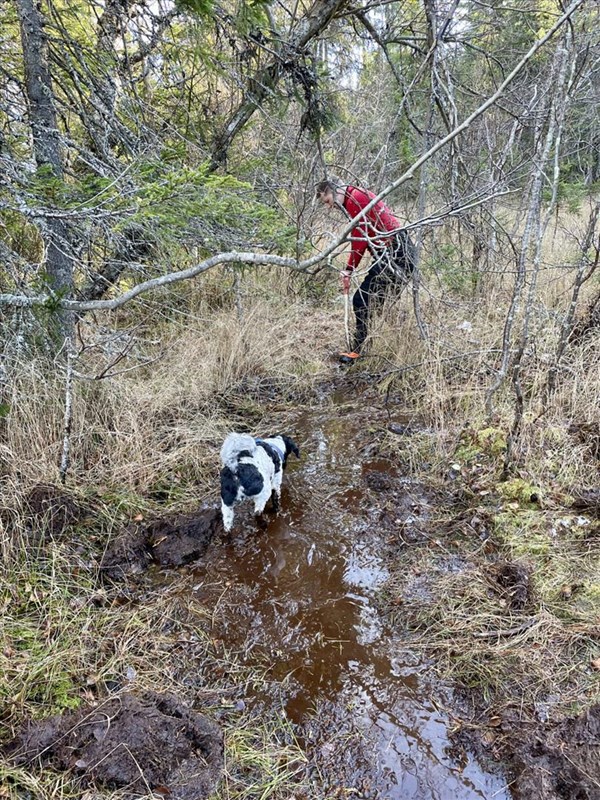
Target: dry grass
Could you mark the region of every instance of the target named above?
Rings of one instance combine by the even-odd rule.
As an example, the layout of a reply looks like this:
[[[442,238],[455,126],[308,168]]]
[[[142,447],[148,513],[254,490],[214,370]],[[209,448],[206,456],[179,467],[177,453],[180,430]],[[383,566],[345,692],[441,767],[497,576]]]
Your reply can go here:
[[[89,377],[105,370],[133,331],[133,348],[109,379],[75,381],[70,485],[98,502],[97,518],[64,541],[33,548],[17,512],[6,515],[2,535],[0,688],[6,739],[26,717],[44,716],[92,698],[113,680],[123,687],[170,689],[201,705],[256,677],[240,669],[231,653],[216,650],[206,630],[206,610],[181,596],[178,586],[146,588],[140,603],[121,605],[99,588],[90,548],[101,547],[134,508],[198,504],[214,495],[219,443],[232,426],[260,432],[272,411],[309,401],[316,383],[330,375],[329,351],[343,344],[343,307],[324,298],[319,305],[303,299],[301,290],[267,274],[243,279],[242,318],[214,275],[202,297],[190,289],[140,303],[118,316],[86,322],[86,347],[75,368]],[[444,267],[431,264],[421,302],[431,338],[420,340],[407,296],[389,307],[374,326],[371,356],[352,370],[377,384],[391,402],[410,409],[426,430],[404,440],[391,436],[383,444],[404,470],[422,476],[447,490],[449,469],[455,464],[451,487],[487,525],[491,551],[463,518],[457,528],[454,508],[443,509],[424,547],[404,547],[400,553],[401,569],[388,587],[397,625],[407,627],[446,677],[478,689],[491,698],[510,692],[533,704],[556,694],[561,710],[573,703],[588,703],[598,695],[598,677],[589,664],[597,656],[598,565],[597,528],[581,524],[564,507],[572,489],[598,485],[598,465],[587,443],[569,433],[570,423],[600,420],[600,355],[597,335],[568,348],[558,389],[546,414],[540,416],[540,396],[554,352],[572,275],[558,266],[574,260],[573,232],[582,221],[565,219],[548,240],[524,374],[527,404],[522,434],[515,451],[517,476],[542,490],[542,507],[531,508],[499,491],[504,442],[512,424],[513,396],[508,384],[496,394],[494,420],[486,419],[483,400],[496,368],[512,275],[492,274],[477,298],[446,290]],[[56,480],[63,433],[64,380],[60,374],[25,360],[12,375],[10,415],[4,420],[0,459],[5,506],[14,510],[16,499],[33,483]],[[289,798],[300,781],[304,758],[284,719],[227,721],[227,774],[218,798]],[[68,798],[82,795],[72,780],[3,766],[0,775],[10,797]],[[488,570],[499,558],[526,562],[532,570],[534,593],[529,607],[511,611]],[[481,634],[517,628],[532,618],[535,622],[515,634],[481,639]],[[227,664],[228,681],[216,681],[210,666]],[[123,341],[104,335],[103,323],[121,329]]]
[[[187,491],[200,500],[212,490],[218,446],[226,431],[237,425],[246,429],[257,427],[271,404],[294,403],[310,395],[316,381],[325,374],[324,358],[330,323],[327,315],[313,310],[307,326],[309,310],[302,301],[284,303],[281,298],[276,302],[254,299],[240,321],[232,308],[198,311],[182,325],[173,325],[154,331],[153,342],[138,329],[135,353],[118,365],[120,369],[132,367],[143,358],[153,364],[98,381],[80,379],[75,382],[71,480],[75,485],[146,494],[158,493],[173,501],[184,498]],[[13,382],[2,457],[3,475],[21,482],[56,480],[63,435],[64,382],[59,370],[51,374],[36,362],[20,366]],[[115,355],[115,342],[109,347],[88,347],[75,365],[78,373],[90,376],[100,374]],[[101,339],[93,329],[85,331],[86,340]]]
[[[448,681],[481,692],[486,702],[499,704],[519,702],[531,709],[539,703],[551,703],[555,713],[570,711],[574,703],[586,706],[598,700],[600,689],[591,664],[597,654],[597,620],[577,621],[565,617],[565,605],[552,607],[544,602],[545,576],[534,571],[534,583],[538,598],[522,610],[510,609],[505,594],[490,577],[490,563],[477,557],[454,571],[438,557],[429,563],[430,577],[426,597],[411,597],[411,586],[405,586],[406,597],[401,621],[418,634],[411,640],[414,646],[433,658],[438,672]],[[404,591],[396,584],[396,597]]]
[[[421,295],[422,314],[430,337],[422,341],[414,318],[410,294],[406,291],[401,300],[387,305],[386,313],[374,325],[370,357],[362,367],[378,381],[382,391],[399,398],[412,409],[425,426],[441,433],[441,448],[447,448],[448,433],[458,434],[463,427],[484,428],[492,424],[510,433],[514,416],[514,393],[509,375],[494,397],[494,412],[492,420],[486,415],[485,398],[499,365],[503,326],[512,284],[512,275],[499,275],[488,293],[471,298],[448,293],[430,273]],[[536,300],[531,312],[529,344],[523,358],[522,383],[525,399],[525,411],[521,435],[514,450],[515,468],[526,471],[533,481],[559,484],[564,489],[594,485],[600,477],[599,462],[586,456],[586,445],[569,433],[571,423],[590,423],[600,418],[600,340],[596,331],[569,346],[564,355],[557,388],[546,410],[542,406],[542,399],[550,368],[554,362],[563,314],[570,299],[573,270],[565,270],[564,264],[573,263],[578,257],[574,233],[567,235],[559,229],[548,234],[547,263],[540,275]],[[585,287],[579,302],[580,316],[598,291],[597,283]],[[518,335],[523,321],[522,307],[514,329]],[[578,227],[571,220],[569,231]]]

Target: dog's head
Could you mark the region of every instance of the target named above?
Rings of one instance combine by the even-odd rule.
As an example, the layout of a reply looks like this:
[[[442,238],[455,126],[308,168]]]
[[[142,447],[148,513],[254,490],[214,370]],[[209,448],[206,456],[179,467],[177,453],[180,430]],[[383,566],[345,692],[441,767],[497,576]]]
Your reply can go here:
[[[298,447],[294,441],[289,437],[283,434],[278,434],[276,436],[282,440],[285,446],[285,460],[292,453],[299,458],[300,456],[300,452]]]

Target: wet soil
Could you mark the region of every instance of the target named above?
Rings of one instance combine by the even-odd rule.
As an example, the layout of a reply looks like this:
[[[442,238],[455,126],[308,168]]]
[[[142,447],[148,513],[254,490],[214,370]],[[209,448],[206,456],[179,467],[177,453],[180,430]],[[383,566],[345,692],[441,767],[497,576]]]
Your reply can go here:
[[[187,590],[212,611],[211,637],[226,643],[236,659],[264,674],[263,684],[242,698],[247,708],[269,716],[285,713],[309,757],[316,793],[318,797],[351,796],[381,800],[467,800],[510,797],[503,776],[483,769],[469,753],[460,763],[452,758],[449,731],[451,717],[445,710],[452,702],[452,691],[432,678],[428,664],[417,659],[409,641],[397,640],[379,612],[378,597],[386,584],[388,558],[399,557],[398,549],[427,536],[428,519],[435,499],[426,487],[402,476],[394,465],[377,454],[376,440],[389,423],[379,408],[370,408],[366,398],[347,396],[323,398],[323,405],[288,417],[278,426],[300,443],[302,462],[290,462],[285,476],[281,512],[270,517],[266,530],[258,529],[247,506],[240,506],[232,534],[214,539],[202,562],[192,567]],[[395,424],[407,423],[400,415]]]
[[[531,580],[531,567],[517,562],[503,562],[494,565],[490,571],[493,578],[501,589],[507,605],[514,610],[522,610],[531,604],[533,597],[533,592]]]
[[[153,563],[165,567],[178,567],[198,560],[203,557],[214,536],[223,529],[220,514],[215,508],[209,508],[195,513],[170,515],[144,523],[134,523],[128,527],[111,542],[102,559],[100,568],[103,578],[115,581],[121,581],[146,570]]]
[[[439,500],[431,489],[404,476],[395,464],[380,456],[377,444],[386,431],[406,437],[419,430],[417,424],[399,411],[389,420],[376,402],[348,391],[323,394],[322,404],[277,420],[278,427],[298,441],[304,458],[288,463],[280,514],[270,515],[265,529],[257,527],[249,505],[238,508],[233,533],[225,535],[216,508],[132,524],[115,539],[103,557],[102,575],[116,582],[149,570],[146,578],[156,591],[173,580],[172,567],[183,567],[181,591],[210,610],[211,638],[225,644],[230,655],[262,676],[261,682],[237,696],[240,707],[257,717],[287,716],[309,759],[308,777],[317,798],[351,796],[368,800],[506,800],[511,797],[538,800],[600,800],[600,710],[594,707],[585,715],[552,725],[509,705],[501,712],[488,709],[480,728],[489,736],[454,736],[461,713],[459,698],[432,676],[431,664],[418,655],[408,630],[400,635],[381,611],[390,562],[401,562],[406,547],[440,547],[439,537],[456,534],[434,529],[433,512]],[[222,764],[222,739],[214,725],[173,699],[123,695],[108,701],[119,705],[79,711],[29,728],[11,748],[22,759],[39,758],[45,766],[73,770],[108,786],[166,787],[175,798],[202,798],[213,786]],[[508,610],[524,611],[535,601],[532,577],[528,565],[494,558],[485,576]],[[46,492],[34,496],[32,518],[41,520],[57,507],[55,531],[82,518],[84,511]],[[485,546],[489,536],[490,521],[466,507],[456,520]],[[429,575],[416,572],[408,583],[406,606],[431,591]],[[442,569],[461,572],[467,562],[448,552]],[[114,764],[106,755],[111,749],[131,751],[136,758]],[[182,663],[179,683],[194,687],[194,666]],[[111,729],[102,733],[102,714],[111,719]],[[508,779],[497,764],[504,763]]]
[[[556,722],[550,721],[541,723],[539,718],[529,710],[515,704],[496,712],[488,709],[471,732],[460,733],[457,737],[457,750],[461,739],[482,756],[491,751],[506,765],[512,797],[516,800],[600,800],[600,705],[593,706],[585,713]]]
[[[600,706],[594,706],[583,715],[563,721],[559,724],[529,727],[520,720],[518,711],[513,710],[512,715],[505,715],[503,726],[514,750],[510,758],[512,768],[515,774],[514,787],[514,797],[530,800],[600,800]]]
[[[223,738],[219,727],[205,716],[189,709],[173,696],[148,692],[143,695],[122,694],[93,707],[87,707],[39,722],[31,722],[18,738],[5,748],[3,754],[16,764],[22,765],[36,761],[42,766],[81,775],[84,784],[92,782],[110,789],[127,788],[132,796],[147,795],[149,789],[176,800],[201,800],[211,795],[221,774],[223,766]]]

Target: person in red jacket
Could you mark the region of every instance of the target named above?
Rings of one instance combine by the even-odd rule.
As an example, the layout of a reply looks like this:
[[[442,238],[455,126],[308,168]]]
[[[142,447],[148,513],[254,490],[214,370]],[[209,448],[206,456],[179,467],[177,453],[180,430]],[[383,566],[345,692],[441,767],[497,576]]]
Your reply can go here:
[[[394,287],[400,290],[407,284],[415,268],[416,256],[414,245],[398,219],[383,201],[379,201],[358,221],[350,234],[351,248],[346,268],[341,274],[343,290],[348,293],[350,285],[350,275],[358,266],[367,249],[372,257],[371,267],[353,297],[353,305],[356,321],[356,328],[352,352],[339,354],[342,363],[352,363],[358,358],[367,336],[369,320],[375,308],[381,305],[386,292]],[[316,184],[316,197],[329,208],[339,207],[351,221],[376,197],[372,192],[352,185],[346,185],[332,177]]]

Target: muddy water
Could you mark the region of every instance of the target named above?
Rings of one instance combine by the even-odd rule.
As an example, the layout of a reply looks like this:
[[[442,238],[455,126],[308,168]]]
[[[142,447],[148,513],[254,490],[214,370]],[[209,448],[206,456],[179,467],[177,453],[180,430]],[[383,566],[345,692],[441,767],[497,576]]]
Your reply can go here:
[[[386,579],[385,536],[380,520],[383,504],[392,505],[394,518],[408,523],[429,512],[423,492],[396,473],[392,464],[369,457],[367,421],[364,405],[344,401],[334,406],[303,413],[285,424],[302,448],[301,462],[291,459],[285,477],[281,514],[270,517],[267,530],[257,531],[247,509],[237,515],[234,532],[216,548],[206,565],[195,574],[196,590],[209,595],[212,587],[227,585],[214,610],[215,631],[245,662],[264,668],[266,677],[282,682],[281,696],[272,699],[296,725],[303,743],[318,756],[319,773],[330,787],[354,789],[353,796],[386,800],[466,800],[510,797],[503,778],[484,771],[473,759],[459,765],[448,755],[448,719],[442,710],[444,691],[428,681],[426,665],[418,664],[407,643],[396,643],[376,610],[375,599]],[[258,696],[247,701],[265,704],[270,699]]]

